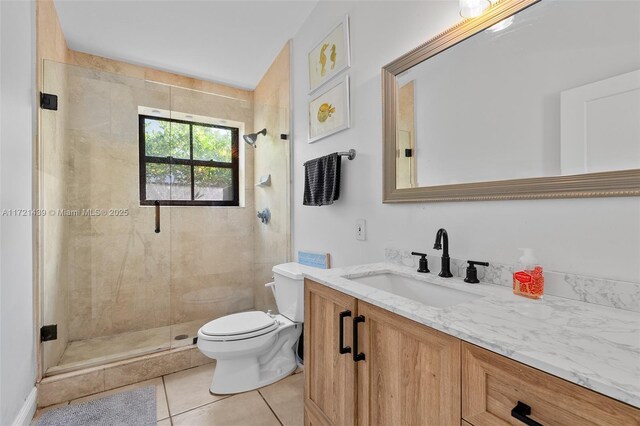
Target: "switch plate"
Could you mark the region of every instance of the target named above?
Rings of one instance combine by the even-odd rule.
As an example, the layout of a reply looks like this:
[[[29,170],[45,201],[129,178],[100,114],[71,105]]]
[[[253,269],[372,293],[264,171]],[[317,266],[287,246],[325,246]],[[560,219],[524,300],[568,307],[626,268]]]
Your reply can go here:
[[[360,241],[365,241],[366,239],[366,223],[365,219],[357,219],[356,222],[356,239]]]

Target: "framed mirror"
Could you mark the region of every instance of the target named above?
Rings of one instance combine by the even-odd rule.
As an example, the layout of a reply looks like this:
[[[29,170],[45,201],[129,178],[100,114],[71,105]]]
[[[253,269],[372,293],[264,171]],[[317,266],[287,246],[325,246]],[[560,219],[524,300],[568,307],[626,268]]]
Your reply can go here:
[[[503,0],[493,5],[483,16],[464,21],[382,68],[383,104],[384,181],[383,202],[451,201],[622,196],[640,196],[640,1],[614,1]]]

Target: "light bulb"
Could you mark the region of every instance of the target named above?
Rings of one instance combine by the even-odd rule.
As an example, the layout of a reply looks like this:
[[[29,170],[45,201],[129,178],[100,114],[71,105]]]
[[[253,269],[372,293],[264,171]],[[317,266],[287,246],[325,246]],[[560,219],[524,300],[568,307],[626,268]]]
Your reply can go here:
[[[465,18],[470,18],[477,17],[481,15],[488,9],[491,4],[490,0],[459,0],[460,15]]]

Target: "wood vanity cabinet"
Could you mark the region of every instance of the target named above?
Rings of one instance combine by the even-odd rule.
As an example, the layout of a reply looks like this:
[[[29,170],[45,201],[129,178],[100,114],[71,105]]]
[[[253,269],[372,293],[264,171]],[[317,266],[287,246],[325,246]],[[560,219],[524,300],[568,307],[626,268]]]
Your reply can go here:
[[[305,279],[305,396],[305,426],[358,426],[375,425],[394,426],[417,425],[449,426],[522,425],[640,425],[640,410],[615,400],[486,350],[314,282]],[[361,355],[356,362],[353,355]]]
[[[526,418],[543,425],[640,425],[640,410],[536,369],[470,344],[464,343],[462,357],[463,382],[462,415],[465,420],[474,426],[495,425],[524,425],[527,420],[521,421],[512,416],[512,411],[519,403],[528,406],[531,411]],[[529,422],[532,426],[537,423]]]
[[[460,370],[461,342],[457,339],[308,280],[305,280],[305,425],[416,425],[420,424],[443,425],[460,424],[461,377]],[[354,362],[354,355],[364,354],[364,359]],[[343,331],[343,341],[339,341],[341,324]],[[364,318],[364,322],[353,322],[357,318]],[[346,345],[350,352],[340,351]],[[346,311],[351,315],[340,317]],[[354,340],[354,330],[358,336]]]
[[[358,403],[357,420],[359,425],[452,425],[460,423],[461,380],[460,363],[461,343],[458,339],[359,300],[357,304],[358,314],[366,319],[359,325],[360,329],[358,334],[359,348],[366,357],[364,362],[357,362],[357,384]]]
[[[356,312],[356,299],[352,297],[305,279],[304,319],[305,323],[304,338],[305,358],[304,362],[305,376],[304,400],[306,425],[349,426],[355,425],[356,403],[356,367],[350,353],[341,354],[338,347],[341,325],[344,331],[343,342],[352,342],[350,322],[347,316],[353,317]]]

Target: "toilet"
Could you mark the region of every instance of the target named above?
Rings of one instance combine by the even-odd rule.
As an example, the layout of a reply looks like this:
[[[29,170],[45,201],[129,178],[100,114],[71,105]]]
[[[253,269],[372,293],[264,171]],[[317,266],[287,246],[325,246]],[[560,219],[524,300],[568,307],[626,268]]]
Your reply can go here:
[[[197,346],[203,354],[217,361],[210,390],[214,394],[231,394],[249,391],[271,384],[293,373],[297,367],[295,352],[295,346],[301,334],[304,317],[304,281],[303,272],[312,268],[296,263],[286,263],[273,267],[274,281],[265,285],[273,290],[279,313],[274,315],[270,312],[254,311],[236,313],[210,321],[199,329]]]

